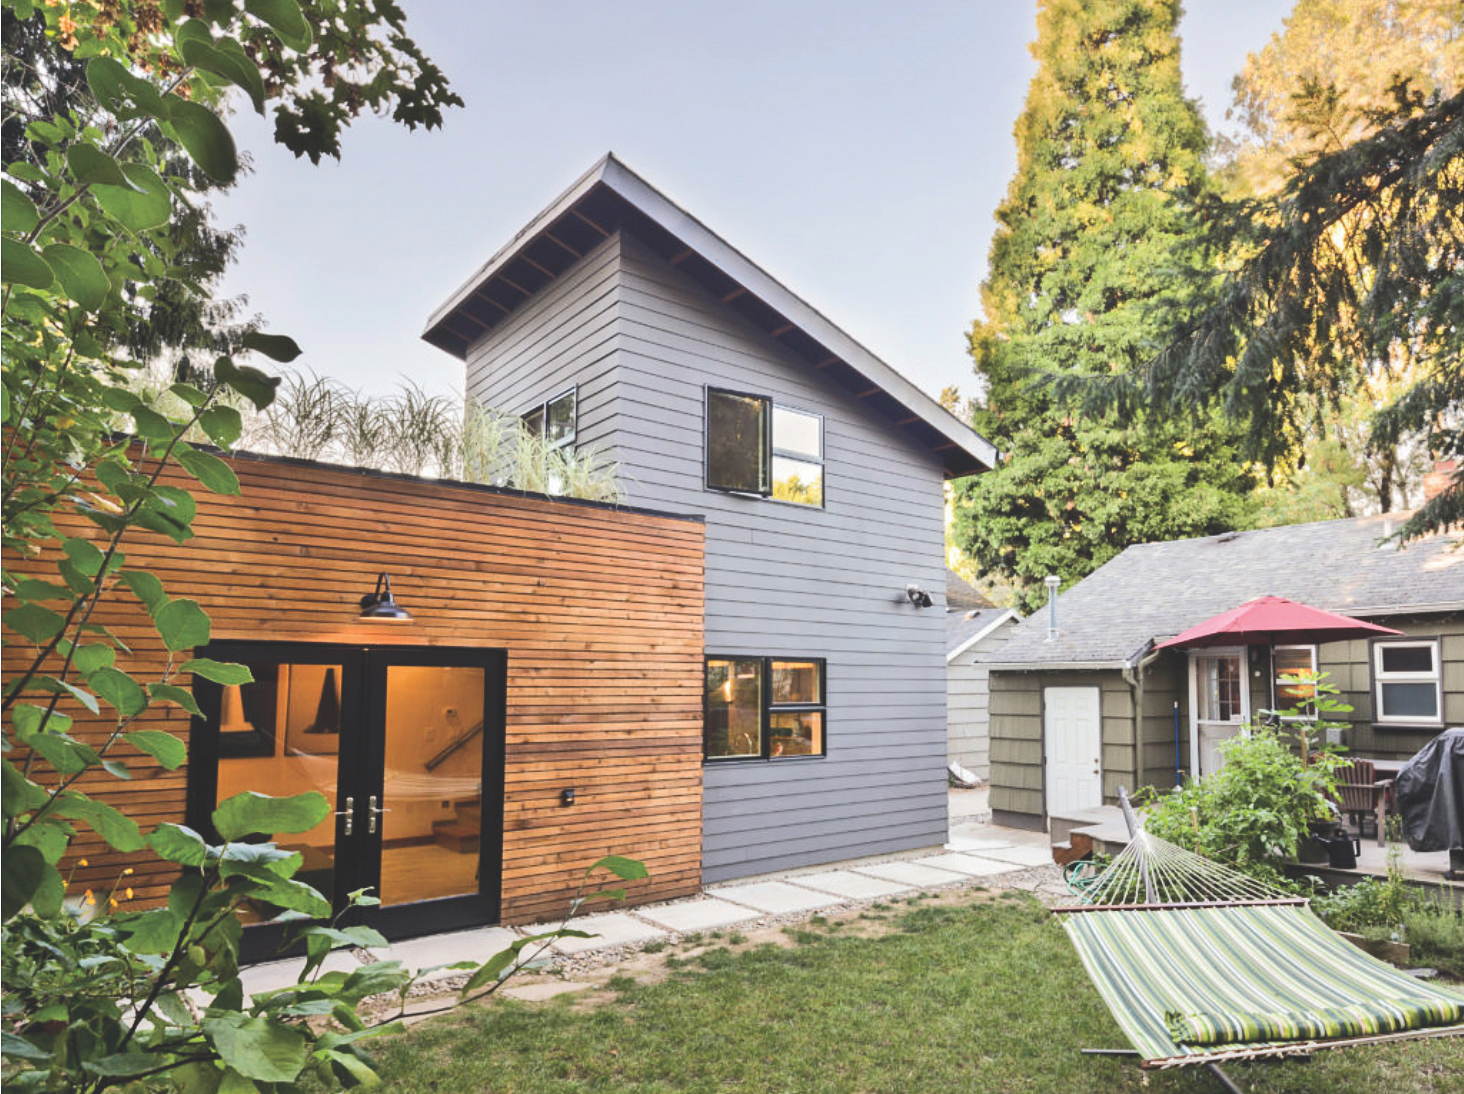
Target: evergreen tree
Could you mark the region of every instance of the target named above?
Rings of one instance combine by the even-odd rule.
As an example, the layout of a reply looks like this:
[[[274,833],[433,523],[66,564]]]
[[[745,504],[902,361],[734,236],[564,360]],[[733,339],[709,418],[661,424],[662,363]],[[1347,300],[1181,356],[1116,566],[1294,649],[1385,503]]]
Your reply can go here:
[[[1128,374],[1152,356],[1163,327],[1144,305],[1185,289],[1175,261],[1205,261],[1187,242],[1198,237],[1198,206],[1214,192],[1202,161],[1209,145],[1203,122],[1181,88],[1176,0],[1043,0],[1033,52],[1039,65],[1016,129],[1019,168],[1000,209],[982,296],[985,319],[974,324],[969,344],[985,390],[973,424],[1009,455],[999,469],[959,485],[953,501],[955,543],[981,570],[1017,584],[1029,608],[1039,599],[1041,578],[1049,572],[1075,582],[1132,543],[1210,534],[1249,523],[1253,479],[1226,432],[1213,422],[1182,425],[1076,413],[1059,405],[1039,373],[1102,377]]]

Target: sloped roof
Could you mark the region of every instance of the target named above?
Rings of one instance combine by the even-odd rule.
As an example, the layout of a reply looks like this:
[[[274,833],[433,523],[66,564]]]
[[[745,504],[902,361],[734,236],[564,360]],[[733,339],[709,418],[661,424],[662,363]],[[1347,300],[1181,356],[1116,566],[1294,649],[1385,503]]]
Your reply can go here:
[[[1400,548],[1378,544],[1407,518],[1405,513],[1265,529],[1194,539],[1132,546],[1058,597],[1058,638],[1047,642],[1048,619],[1045,607],[1015,627],[996,658],[1001,665],[1117,667],[1134,661],[1150,641],[1163,641],[1216,614],[1268,593],[1350,616],[1367,617],[1464,611],[1464,551],[1453,536],[1435,535]]]
[[[991,601],[976,588],[967,582],[952,570],[946,569],[946,608],[948,612],[988,609],[994,607]]]
[[[946,647],[948,660],[952,659],[1007,618],[1020,619],[1019,615],[1012,609],[992,607],[981,609],[948,612],[946,618],[947,640]]]
[[[471,344],[571,267],[584,254],[617,231],[625,229],[749,321],[889,419],[891,427],[939,456],[949,479],[992,469],[998,456],[994,446],[696,219],[610,154],[606,155],[477,271],[431,315],[422,338],[464,360]]]

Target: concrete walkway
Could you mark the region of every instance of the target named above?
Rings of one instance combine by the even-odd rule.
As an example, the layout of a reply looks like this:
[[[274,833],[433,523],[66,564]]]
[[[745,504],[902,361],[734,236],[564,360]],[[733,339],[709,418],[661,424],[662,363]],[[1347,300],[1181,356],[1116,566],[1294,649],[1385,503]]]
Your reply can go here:
[[[1055,895],[1064,891],[1045,833],[998,828],[989,823],[984,789],[951,792],[951,826],[945,847],[863,859],[707,886],[699,895],[662,903],[576,917],[572,927],[593,934],[592,938],[566,938],[553,941],[552,952],[562,959],[628,952],[650,943],[672,941],[687,934],[797,920],[819,913],[930,891],[975,884],[1028,889]],[[480,963],[520,938],[554,929],[558,923],[509,927],[488,927],[395,942],[381,949],[332,952],[326,968],[345,969],[384,960],[398,960],[410,968],[425,971],[424,982],[465,976],[465,972],[445,967],[464,959]],[[245,990],[253,993],[283,988],[295,982],[302,962],[293,959],[254,965],[241,973]],[[530,985],[521,990],[531,998],[543,998],[545,985]]]

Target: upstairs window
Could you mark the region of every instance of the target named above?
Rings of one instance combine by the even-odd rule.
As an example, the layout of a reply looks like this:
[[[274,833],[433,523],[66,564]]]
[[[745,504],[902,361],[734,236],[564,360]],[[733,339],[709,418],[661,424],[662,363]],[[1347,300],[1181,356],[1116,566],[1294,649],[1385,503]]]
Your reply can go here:
[[[577,426],[577,388],[572,388],[523,413],[522,420],[527,430],[535,436],[545,436],[551,448],[562,448],[573,444],[576,438]]]
[[[823,503],[824,449],[822,416],[774,404],[769,397],[708,388],[707,397],[707,488],[762,496],[793,503],[821,507]]]
[[[1373,644],[1374,721],[1380,723],[1409,724],[1441,724],[1442,717],[1441,671],[1438,639],[1426,640],[1380,640]]]

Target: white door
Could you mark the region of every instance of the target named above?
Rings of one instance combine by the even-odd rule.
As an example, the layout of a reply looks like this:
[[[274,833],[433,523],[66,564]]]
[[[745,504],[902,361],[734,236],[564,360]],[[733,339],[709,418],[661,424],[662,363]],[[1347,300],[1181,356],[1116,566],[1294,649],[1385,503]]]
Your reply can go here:
[[[1246,676],[1247,652],[1244,647],[1192,651],[1190,655],[1191,723],[1191,769],[1198,777],[1218,771],[1223,764],[1223,757],[1218,747],[1221,742],[1239,734],[1242,726],[1249,718],[1249,690]]]
[[[1098,687],[1051,687],[1043,689],[1044,721],[1044,748],[1046,760],[1046,801],[1048,814],[1062,816],[1074,811],[1096,808],[1102,805],[1100,693]]]

